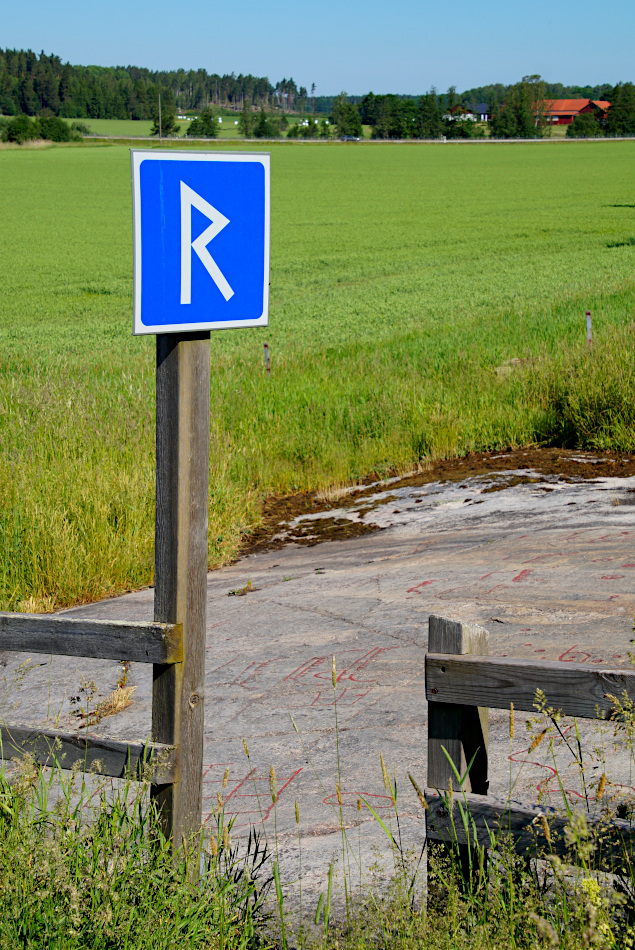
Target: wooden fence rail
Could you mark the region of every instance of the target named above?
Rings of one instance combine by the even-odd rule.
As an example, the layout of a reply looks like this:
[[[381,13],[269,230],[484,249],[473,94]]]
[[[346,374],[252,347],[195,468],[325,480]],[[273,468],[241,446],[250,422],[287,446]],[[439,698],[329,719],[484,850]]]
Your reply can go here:
[[[157,663],[166,664],[182,662],[182,628],[180,624],[157,623],[139,623],[116,621],[73,619],[62,617],[46,617],[24,614],[0,613],[0,650],[116,660],[126,662]]]
[[[519,854],[543,849],[576,861],[563,833],[568,820],[561,810],[514,801],[501,801],[488,796],[488,710],[509,708],[511,702],[515,709],[536,713],[536,690],[544,692],[547,706],[565,715],[592,719],[609,714],[615,708],[614,696],[623,701],[624,693],[635,699],[635,672],[578,664],[489,656],[489,633],[483,628],[431,615],[429,623],[429,652],[426,657],[425,689],[428,702],[428,778],[425,796],[429,809],[426,822],[427,839],[458,847],[464,869],[467,865],[468,844],[459,805],[469,813],[470,845],[475,837],[481,847],[489,848],[492,834],[510,838]],[[604,869],[613,870],[635,860],[635,826],[628,821],[586,818],[590,826],[601,832],[594,860]],[[458,790],[450,759],[461,776],[474,761],[462,789]],[[549,821],[550,841],[546,840],[542,819]],[[452,800],[440,793],[454,785]]]
[[[135,623],[36,616],[24,614],[0,613],[0,650],[9,651],[93,658],[166,665],[183,663],[181,624],[157,623]],[[129,777],[140,779],[149,773],[152,785],[160,787],[172,785],[178,780],[179,749],[166,743],[122,740],[83,733],[79,734],[3,722],[0,726],[0,757],[7,759],[21,753],[30,753],[43,765],[58,764],[68,770],[79,761],[86,770],[113,777]]]

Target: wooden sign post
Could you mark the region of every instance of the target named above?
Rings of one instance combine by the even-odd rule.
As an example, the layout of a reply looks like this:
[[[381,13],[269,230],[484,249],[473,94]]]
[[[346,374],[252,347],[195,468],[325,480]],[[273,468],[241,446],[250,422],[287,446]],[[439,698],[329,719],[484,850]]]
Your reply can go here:
[[[154,783],[151,794],[161,813],[165,832],[177,847],[201,828],[208,534],[210,360],[210,329],[260,327],[268,325],[270,216],[270,156],[266,153],[224,153],[215,151],[132,149],[131,153],[134,259],[134,334],[156,334],[156,474],[155,621],[182,628],[182,660],[170,654],[170,662],[154,663],[153,672],[152,738],[157,747],[174,747],[178,758],[178,771],[169,784]]]
[[[186,836],[201,829],[202,793],[208,533],[210,361],[210,331],[175,334],[158,334],[156,340],[156,500],[154,621],[182,624],[183,633],[183,659],[181,663],[155,664],[153,668],[152,736],[154,741],[178,747],[178,779],[173,784],[152,786],[152,797],[160,808],[165,832],[179,847]]]

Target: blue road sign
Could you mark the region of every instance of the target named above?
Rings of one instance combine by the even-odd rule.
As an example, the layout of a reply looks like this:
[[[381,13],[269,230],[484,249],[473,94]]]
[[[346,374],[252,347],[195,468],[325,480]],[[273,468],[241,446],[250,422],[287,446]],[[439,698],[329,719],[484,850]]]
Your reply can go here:
[[[267,325],[268,321],[270,220],[270,155],[265,153],[234,153],[131,149],[133,200],[134,260],[134,334],[148,334]]]

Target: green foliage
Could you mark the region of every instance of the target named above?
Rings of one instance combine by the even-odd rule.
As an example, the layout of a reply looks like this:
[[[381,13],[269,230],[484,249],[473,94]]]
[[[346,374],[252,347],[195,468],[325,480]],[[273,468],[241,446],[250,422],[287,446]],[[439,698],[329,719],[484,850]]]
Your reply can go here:
[[[150,133],[153,136],[161,134],[162,137],[177,136],[179,135],[180,128],[177,122],[173,105],[169,102],[162,102],[161,117],[159,121],[159,115],[158,104],[154,114],[152,127]]]
[[[438,103],[438,98],[435,90],[431,89],[428,93],[421,97],[418,108],[417,137],[424,139],[437,139],[442,133],[443,128]]]
[[[341,136],[347,135],[361,137],[362,133],[362,122],[359,112],[355,106],[349,103],[345,92],[343,92],[336,98],[333,109],[331,120],[337,127],[338,134]]]
[[[331,137],[331,127],[328,120],[324,120],[320,123],[316,118],[311,116],[303,118],[300,122],[292,124],[287,133],[287,138],[313,139],[318,137],[327,138]]]
[[[505,101],[499,112],[498,105],[490,117],[491,136],[498,138],[532,138],[543,137],[545,125],[545,83],[537,76],[526,76],[521,82],[507,89]]]
[[[559,355],[547,364],[536,369],[529,379],[530,390],[538,400],[544,417],[540,424],[542,435],[554,445],[623,452],[635,452],[635,405],[631,395],[635,386],[635,324],[629,323],[624,326],[610,329],[594,342],[593,352],[585,342]]]
[[[267,494],[317,489],[412,467],[423,458],[558,439],[546,387],[524,372],[500,378],[494,368],[514,357],[538,359],[544,367],[585,340],[585,309],[593,312],[595,347],[635,311],[632,184],[635,143],[609,141],[558,147],[508,144],[451,149],[436,146],[312,147],[265,146],[272,155],[272,299],[270,327],[212,336],[209,563],[215,566],[235,556],[241,537],[259,522],[261,501]],[[0,609],[40,610],[95,599],[152,583],[154,531],[154,341],[131,336],[130,191],[127,147],[0,149],[0,257],[7,261],[0,305]],[[598,414],[576,430],[587,445],[601,425]],[[262,364],[262,338],[269,343],[273,368],[269,378]],[[614,424],[600,437],[607,445],[619,432]]]
[[[42,138],[55,142],[67,142],[75,140],[80,140],[81,136],[74,134],[70,126],[61,119],[55,116],[41,117],[36,121],[40,130],[40,134]]]
[[[175,860],[162,834],[154,806],[149,802],[149,785],[125,782],[120,789],[95,788],[95,776],[85,784],[81,775],[54,770],[48,776],[27,756],[10,776],[0,772],[0,888],[4,899],[0,930],[0,948],[7,950],[20,946],[38,950],[119,950],[124,946],[140,950],[170,950],[177,945],[187,950],[206,950],[213,945],[231,950],[252,950],[257,946],[268,882],[263,866],[266,857],[253,833],[241,860],[228,838],[231,827],[219,812],[207,842],[196,836]],[[196,883],[194,875],[201,868],[201,876]]]
[[[253,137],[256,124],[256,117],[249,102],[245,100],[238,122],[238,129],[240,134],[247,138]]]
[[[0,133],[4,141],[21,144],[34,139],[43,139],[59,143],[81,140],[81,136],[61,119],[55,116],[43,116],[37,119],[31,119],[25,115],[19,115],[9,121],[3,123]]]
[[[40,131],[38,123],[33,121],[26,115],[19,115],[8,123],[4,132],[4,139],[6,141],[18,144],[23,144],[28,141],[40,137]]]
[[[605,123],[606,135],[626,136],[635,135],[635,85],[631,83],[619,83],[612,91],[609,98],[611,106],[607,114]]]
[[[38,57],[32,50],[0,50],[0,111],[7,115],[22,113],[39,116],[44,111],[64,117],[80,117],[142,120],[154,118],[158,94],[161,90],[166,102],[171,98],[175,111],[201,111],[213,103],[219,106],[235,106],[246,98],[266,107],[270,104],[276,91],[266,77],[209,74],[203,69],[154,72],[141,67],[91,67],[63,65],[59,57],[42,53]],[[294,80],[283,80],[284,86],[293,96]]]
[[[585,113],[575,117],[572,122],[567,128],[566,136],[574,138],[593,138],[602,137],[604,133],[601,125],[594,114],[590,113]]]
[[[212,110],[208,108],[202,111],[198,118],[194,119],[189,125],[186,134],[188,136],[206,138],[217,138],[219,131],[219,125],[217,119]]]
[[[275,118],[268,114],[262,107],[256,121],[253,134],[255,138],[276,138],[280,136],[280,130],[279,125]]]

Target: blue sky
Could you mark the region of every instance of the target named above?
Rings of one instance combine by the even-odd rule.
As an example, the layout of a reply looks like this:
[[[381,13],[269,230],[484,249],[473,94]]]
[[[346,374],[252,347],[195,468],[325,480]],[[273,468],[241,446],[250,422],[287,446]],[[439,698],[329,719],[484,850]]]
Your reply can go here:
[[[239,3],[197,0],[179,4],[165,0],[109,0],[98,4],[77,0],[34,0],[21,9],[16,3],[3,10],[0,46],[55,53],[74,64],[135,65],[156,69],[205,67],[211,73],[249,72],[275,80],[292,76],[298,85],[316,84],[316,94],[381,92],[420,93],[434,84],[440,92],[453,83],[460,90],[491,82],[513,83],[526,74],[539,73],[547,80],[573,84],[635,80],[633,41],[635,34],[635,3],[631,0],[616,0],[606,8],[586,0],[564,2],[537,0],[529,5],[490,0],[478,5],[461,0],[450,5],[409,0],[351,2],[347,0],[324,0],[319,3],[283,3],[278,0],[243,0]]]

